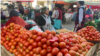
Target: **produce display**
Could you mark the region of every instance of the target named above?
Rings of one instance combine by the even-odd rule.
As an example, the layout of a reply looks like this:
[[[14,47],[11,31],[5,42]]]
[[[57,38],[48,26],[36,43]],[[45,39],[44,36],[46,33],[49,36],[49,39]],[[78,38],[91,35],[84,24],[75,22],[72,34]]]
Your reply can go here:
[[[87,27],[80,29],[82,30],[77,31],[77,34],[86,39],[87,40],[96,41],[100,41],[100,35],[99,31],[98,31],[92,26],[87,26]]]
[[[94,44],[90,42],[87,42],[83,37],[82,39],[80,35],[79,37],[76,33],[72,32],[69,32],[65,33],[57,34],[53,31],[46,30],[45,32],[39,32],[35,30],[30,30],[32,31],[27,30],[20,26],[13,23],[12,23],[6,27],[3,27],[1,30],[1,44],[10,52],[14,54],[16,55],[14,56],[85,56],[86,54]]]
[[[62,33],[69,32],[69,30],[65,29],[59,29],[61,30],[56,30],[57,33]]]

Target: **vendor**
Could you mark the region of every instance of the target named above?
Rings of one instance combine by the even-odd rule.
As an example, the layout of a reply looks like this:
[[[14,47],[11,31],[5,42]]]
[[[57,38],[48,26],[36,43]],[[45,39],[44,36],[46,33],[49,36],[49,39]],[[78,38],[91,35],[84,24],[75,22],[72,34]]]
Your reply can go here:
[[[5,26],[7,26],[11,23],[17,24],[22,26],[23,27],[27,28],[25,29],[29,29],[33,26],[31,24],[27,24],[20,16],[19,18],[19,15],[17,11],[13,9],[13,10],[10,11],[10,18],[9,16],[10,19],[6,22]]]
[[[54,23],[53,19],[50,17],[49,13],[49,9],[47,7],[43,7],[41,10],[41,14],[38,19],[38,22],[37,22],[39,26],[40,26],[43,31],[47,30],[54,31],[55,31],[54,27],[52,26]]]
[[[75,26],[74,31],[77,31],[84,27],[85,19],[85,10],[84,1],[78,1],[77,5],[78,9],[75,21]]]

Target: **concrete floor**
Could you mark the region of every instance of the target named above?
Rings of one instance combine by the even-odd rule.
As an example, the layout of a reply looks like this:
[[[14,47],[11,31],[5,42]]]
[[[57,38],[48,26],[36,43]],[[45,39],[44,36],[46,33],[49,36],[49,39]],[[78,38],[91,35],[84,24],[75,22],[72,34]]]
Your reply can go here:
[[[75,25],[74,21],[73,21],[70,23],[62,24],[63,28],[70,30],[72,30],[73,29]]]

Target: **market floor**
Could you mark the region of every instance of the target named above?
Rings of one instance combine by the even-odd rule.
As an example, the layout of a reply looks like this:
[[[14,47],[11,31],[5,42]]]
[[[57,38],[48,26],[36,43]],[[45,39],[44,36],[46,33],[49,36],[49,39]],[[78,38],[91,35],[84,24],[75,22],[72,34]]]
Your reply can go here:
[[[70,30],[74,30],[73,29],[75,25],[73,20],[71,23],[62,24],[63,28]]]

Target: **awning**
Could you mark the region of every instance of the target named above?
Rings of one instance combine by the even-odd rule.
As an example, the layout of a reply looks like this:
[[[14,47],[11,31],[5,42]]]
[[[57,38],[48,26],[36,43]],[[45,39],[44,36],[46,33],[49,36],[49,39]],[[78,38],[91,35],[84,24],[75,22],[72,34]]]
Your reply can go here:
[[[85,2],[85,5],[100,5],[100,2]]]
[[[92,9],[100,9],[100,5],[91,5],[87,5],[88,8],[91,6]]]
[[[8,2],[16,2],[14,1],[19,2],[34,2],[34,0],[8,0]]]
[[[63,1],[56,1],[52,3],[62,4],[66,5],[70,4]]]
[[[63,0],[64,2],[71,3],[76,3],[78,1],[76,0]]]

